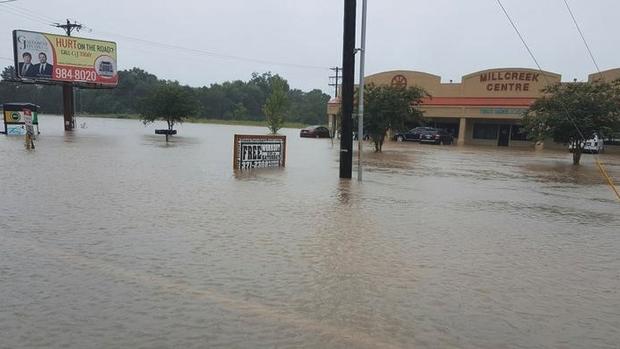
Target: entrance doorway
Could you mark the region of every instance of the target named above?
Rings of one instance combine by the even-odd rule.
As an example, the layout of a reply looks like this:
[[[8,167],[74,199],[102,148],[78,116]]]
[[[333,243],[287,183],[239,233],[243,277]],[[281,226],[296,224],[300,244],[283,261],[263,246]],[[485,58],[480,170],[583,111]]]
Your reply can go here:
[[[499,131],[498,146],[508,146],[509,144],[511,125],[500,125]]]

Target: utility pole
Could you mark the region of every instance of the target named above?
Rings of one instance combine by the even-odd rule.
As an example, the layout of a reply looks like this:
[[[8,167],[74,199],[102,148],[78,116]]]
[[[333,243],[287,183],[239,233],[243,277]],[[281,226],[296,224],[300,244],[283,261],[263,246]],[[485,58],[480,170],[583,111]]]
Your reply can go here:
[[[74,114],[75,106],[74,102],[73,87],[73,83],[69,82],[64,82],[62,86],[63,90],[63,105],[64,123],[64,127],[65,131],[71,131],[75,128]],[[61,28],[65,30],[67,36],[71,36],[72,31],[78,31],[82,28],[82,24],[72,23],[67,18],[66,24],[61,24],[57,23],[54,25],[58,28]]]
[[[356,0],[344,0],[344,7],[343,59],[342,72],[342,95],[341,99],[342,111],[342,129],[340,149],[340,178],[344,178],[348,179],[352,178],[353,133],[352,126],[352,119],[354,100],[354,96],[355,54],[356,50],[355,46],[356,18]]]
[[[361,38],[360,59],[360,81],[358,89],[359,96],[358,115],[358,174],[358,181],[362,181],[363,175],[362,158],[364,133],[363,132],[364,110],[365,65],[366,45],[366,29],[367,7],[367,0],[362,0],[362,19]]]
[[[335,79],[334,82],[335,83],[329,83],[329,86],[335,87],[335,93],[334,97],[337,98],[338,96],[338,89],[341,76],[339,76],[341,69],[340,67],[332,67],[334,68],[330,68],[330,70],[335,71],[336,76],[332,76],[328,77],[331,79]]]

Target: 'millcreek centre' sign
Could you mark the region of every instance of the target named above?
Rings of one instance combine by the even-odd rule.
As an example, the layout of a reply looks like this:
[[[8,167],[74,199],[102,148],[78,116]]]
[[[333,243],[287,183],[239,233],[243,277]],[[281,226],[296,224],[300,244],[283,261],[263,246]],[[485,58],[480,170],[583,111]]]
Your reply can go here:
[[[488,72],[480,75],[480,83],[486,83],[486,90],[495,92],[508,91],[514,92],[517,91],[524,91],[526,92],[531,90],[531,84],[539,82],[540,73],[508,71],[504,72]]]

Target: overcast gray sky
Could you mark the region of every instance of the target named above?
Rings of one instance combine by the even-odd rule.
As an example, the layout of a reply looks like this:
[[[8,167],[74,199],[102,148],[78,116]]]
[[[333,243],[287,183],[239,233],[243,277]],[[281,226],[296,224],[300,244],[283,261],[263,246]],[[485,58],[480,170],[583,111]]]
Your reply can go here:
[[[180,0],[168,1],[122,0],[89,1],[83,0],[19,0],[0,6],[0,17],[5,39],[0,41],[0,64],[10,66],[12,57],[11,30],[16,29],[62,33],[48,23],[72,18],[91,28],[76,35],[118,42],[119,69],[140,67],[162,78],[176,80],[195,87],[230,80],[248,80],[252,72],[272,71],[286,77],[293,87],[305,90],[316,88],[332,93],[328,85],[329,66],[341,66],[343,0]],[[367,74],[396,69],[418,70],[442,76],[443,80],[460,80],[461,76],[483,69],[498,67],[536,67],[533,63],[495,0],[369,0],[367,56]],[[595,69],[562,0],[502,0],[544,69],[561,74],[564,80],[585,80]],[[601,69],[620,67],[620,20],[620,2],[612,0],[568,0]],[[254,60],[233,59],[166,46],[171,45],[229,56],[243,57]],[[157,42],[163,45],[136,40],[132,38]],[[267,62],[281,62],[292,65],[284,65]]]

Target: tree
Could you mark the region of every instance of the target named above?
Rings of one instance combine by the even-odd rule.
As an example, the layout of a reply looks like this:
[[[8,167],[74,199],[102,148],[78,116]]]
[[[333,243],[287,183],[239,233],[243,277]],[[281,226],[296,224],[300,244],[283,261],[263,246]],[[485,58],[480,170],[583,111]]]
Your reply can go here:
[[[247,116],[248,110],[244,105],[243,103],[239,102],[237,103],[236,103],[232,112],[233,119],[236,120],[241,120]]]
[[[191,88],[181,86],[176,82],[164,82],[159,86],[152,90],[140,103],[140,113],[144,124],[152,123],[157,120],[161,120],[166,121],[169,131],[172,131],[176,123],[181,123],[194,113],[196,109],[195,100],[191,93]]]
[[[12,80],[16,79],[16,72],[14,66],[8,66],[3,69],[2,73],[0,73],[0,78],[3,80]]]
[[[195,117],[204,118],[252,120],[265,120],[263,108],[275,85],[282,85],[284,90],[288,95],[289,107],[285,116],[288,120],[309,124],[321,124],[325,119],[325,106],[330,97],[319,90],[306,92],[289,88],[288,82],[281,75],[268,73],[254,73],[248,81],[231,81],[190,89],[197,105]],[[76,93],[76,108],[78,112],[90,114],[140,114],[143,99],[153,90],[166,82],[139,68],[132,69],[119,71],[119,82],[117,87],[112,89],[98,89],[80,88]],[[6,66],[0,74],[0,102],[27,101],[40,105],[43,113],[62,114],[62,88],[56,85],[39,85],[14,82],[15,70],[13,66]]]
[[[276,134],[279,129],[283,126],[289,103],[287,92],[288,85],[284,79],[273,79],[271,84],[272,88],[271,94],[267,99],[266,103],[263,107],[263,111],[266,116],[268,127],[272,134]]]
[[[579,164],[585,141],[595,134],[601,135],[608,134],[620,128],[620,80],[609,83],[601,81],[582,83],[561,83],[549,86],[542,91],[546,94],[534,102],[527,112],[523,120],[524,129],[532,140],[540,141],[550,137],[556,142],[568,143],[572,145],[573,153],[573,165]]]
[[[406,88],[387,86],[377,86],[371,84],[365,86],[365,98],[364,129],[368,131],[368,135],[372,138],[376,152],[381,152],[387,131],[390,129],[398,130],[403,128],[405,123],[421,119],[423,112],[416,107],[421,103],[422,98],[428,95],[424,90],[418,87],[410,87]]]

